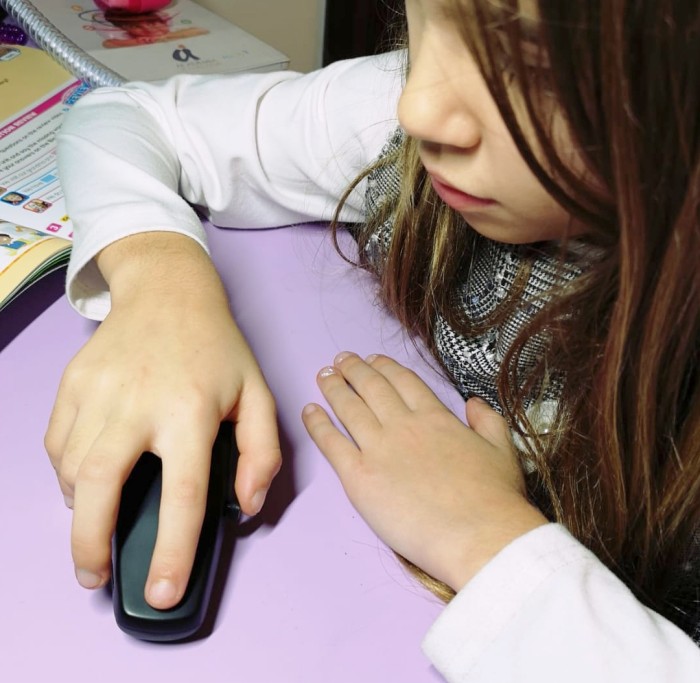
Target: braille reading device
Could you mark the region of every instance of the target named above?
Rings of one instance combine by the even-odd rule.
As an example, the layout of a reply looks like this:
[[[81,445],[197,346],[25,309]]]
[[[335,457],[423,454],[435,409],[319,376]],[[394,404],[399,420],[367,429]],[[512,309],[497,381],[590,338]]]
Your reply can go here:
[[[175,607],[165,610],[154,609],[145,601],[144,590],[157,533],[162,476],[161,460],[151,453],[143,453],[123,488],[119,513],[113,543],[113,604],[116,621],[121,629],[135,638],[152,641],[166,641],[181,640],[196,634],[203,624],[208,608],[220,553],[226,519],[231,517],[237,520],[240,511],[233,492],[233,484],[237,455],[231,422],[222,424],[213,447],[206,511],[192,572],[184,597]]]

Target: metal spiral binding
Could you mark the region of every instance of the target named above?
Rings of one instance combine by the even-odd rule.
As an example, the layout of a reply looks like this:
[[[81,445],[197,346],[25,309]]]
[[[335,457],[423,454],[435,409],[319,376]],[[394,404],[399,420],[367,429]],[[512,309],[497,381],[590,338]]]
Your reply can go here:
[[[65,68],[92,87],[111,86],[116,86],[125,82],[124,78],[86,53],[65,35],[54,27],[32,3],[27,0],[0,0],[0,4],[25,32],[43,49]]]

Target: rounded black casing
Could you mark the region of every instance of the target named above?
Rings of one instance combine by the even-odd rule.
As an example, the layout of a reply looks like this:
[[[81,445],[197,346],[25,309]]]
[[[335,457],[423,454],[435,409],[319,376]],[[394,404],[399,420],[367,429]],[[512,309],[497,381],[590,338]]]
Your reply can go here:
[[[207,613],[220,554],[226,519],[231,517],[238,518],[239,510],[233,491],[233,485],[237,455],[231,423],[222,423],[213,448],[206,510],[191,576],[184,597],[174,608],[163,610],[154,609],[145,601],[144,590],[157,533],[162,479],[161,459],[151,453],[143,453],[123,488],[119,513],[113,541],[112,564],[112,588],[114,613],[118,625],[124,632],[138,639],[152,641],[175,641],[194,636],[201,628]]]

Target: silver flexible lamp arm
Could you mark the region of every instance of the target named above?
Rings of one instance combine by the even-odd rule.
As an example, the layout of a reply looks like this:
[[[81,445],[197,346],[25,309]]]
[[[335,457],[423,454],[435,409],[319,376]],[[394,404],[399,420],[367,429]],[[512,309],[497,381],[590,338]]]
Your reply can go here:
[[[32,3],[26,0],[0,0],[0,5],[35,42],[65,68],[76,76],[94,87],[119,85],[125,81],[123,77],[105,66],[85,52],[61,32],[54,27]]]

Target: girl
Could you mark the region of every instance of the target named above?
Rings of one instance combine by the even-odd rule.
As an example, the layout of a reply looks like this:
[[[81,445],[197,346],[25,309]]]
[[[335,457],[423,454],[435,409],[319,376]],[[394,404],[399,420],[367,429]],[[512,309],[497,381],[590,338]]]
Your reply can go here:
[[[355,225],[361,264],[377,273],[384,301],[412,332],[425,340],[464,395],[469,428],[447,411],[414,373],[381,355],[363,359],[345,351],[319,373],[320,388],[352,439],[337,430],[322,407],[309,404],[302,415],[309,433],[337,471],[353,503],[378,534],[452,601],[423,643],[427,654],[449,680],[696,680],[700,670],[699,625],[700,427],[697,356],[700,327],[698,95],[700,11],[696,3],[661,1],[407,0],[408,51],[340,63],[306,76],[290,73],[220,77],[180,77],[164,83],[97,91],[73,109],[60,136],[61,173],[77,235],[68,278],[69,299],[82,314],[105,321],[66,371],[45,441],[68,504],[74,508],[72,547],[78,581],[92,589],[108,581],[110,541],[121,485],[140,452],[151,449],[164,459],[164,488],[159,531],[146,594],[155,607],[170,607],[183,595],[201,521],[210,447],[220,419],[234,420],[241,456],[235,485],[244,513],[257,513],[280,461],[273,400],[252,355],[232,320],[192,205],[202,206],[215,224],[252,228],[328,219]]]

